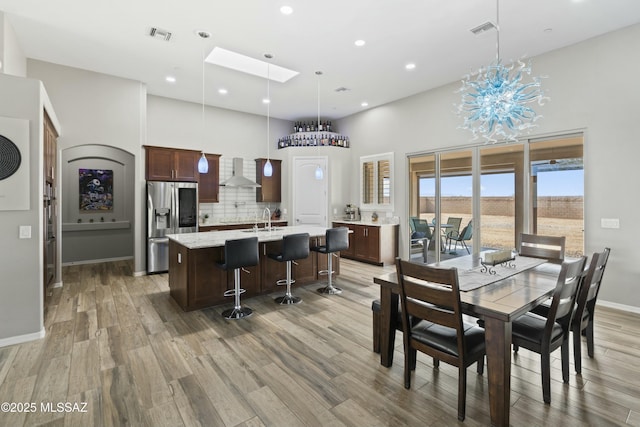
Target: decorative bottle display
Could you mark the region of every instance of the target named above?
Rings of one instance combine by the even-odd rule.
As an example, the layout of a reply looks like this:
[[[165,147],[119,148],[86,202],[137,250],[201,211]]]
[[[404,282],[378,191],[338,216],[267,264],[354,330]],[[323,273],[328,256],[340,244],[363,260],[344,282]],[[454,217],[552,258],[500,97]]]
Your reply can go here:
[[[332,131],[332,126],[331,121],[323,121],[312,120],[308,121],[296,121],[293,125],[294,133],[280,138],[278,141],[278,148],[314,146],[331,146],[349,148],[350,144],[349,137]]]

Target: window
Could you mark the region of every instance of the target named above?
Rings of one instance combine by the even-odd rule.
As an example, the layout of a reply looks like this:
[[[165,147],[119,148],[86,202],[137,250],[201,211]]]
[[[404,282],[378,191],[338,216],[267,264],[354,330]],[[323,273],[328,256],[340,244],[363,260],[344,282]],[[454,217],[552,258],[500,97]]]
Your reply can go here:
[[[392,182],[391,178],[393,175],[393,153],[385,153],[380,155],[364,156],[360,158],[361,182],[361,199],[360,203],[362,208],[380,210],[392,210]]]

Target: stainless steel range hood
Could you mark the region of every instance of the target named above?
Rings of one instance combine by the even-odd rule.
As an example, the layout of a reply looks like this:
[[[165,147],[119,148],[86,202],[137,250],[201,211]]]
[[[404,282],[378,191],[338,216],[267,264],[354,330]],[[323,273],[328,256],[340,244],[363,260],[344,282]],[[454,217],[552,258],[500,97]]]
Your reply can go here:
[[[233,187],[241,187],[256,188],[261,186],[247,178],[243,174],[243,158],[233,158],[233,169],[232,176],[228,179],[220,184],[220,186]]]

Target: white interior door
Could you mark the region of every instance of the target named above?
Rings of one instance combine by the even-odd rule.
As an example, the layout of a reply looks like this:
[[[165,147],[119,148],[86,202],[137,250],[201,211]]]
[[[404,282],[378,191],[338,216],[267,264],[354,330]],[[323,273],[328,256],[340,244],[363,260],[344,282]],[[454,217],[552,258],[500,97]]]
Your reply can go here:
[[[294,157],[293,161],[294,165],[292,177],[293,199],[293,213],[294,225],[316,225],[327,227],[328,221],[328,178],[327,157]],[[322,180],[316,179],[315,173],[319,164],[322,169],[324,175]]]

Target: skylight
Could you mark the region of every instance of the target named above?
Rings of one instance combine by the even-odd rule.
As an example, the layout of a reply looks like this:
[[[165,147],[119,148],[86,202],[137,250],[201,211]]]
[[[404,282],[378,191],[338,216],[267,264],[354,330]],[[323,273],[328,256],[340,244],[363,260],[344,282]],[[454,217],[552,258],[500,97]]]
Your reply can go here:
[[[205,62],[221,66],[249,74],[255,75],[260,77],[267,78],[267,62],[250,57],[218,47],[215,47],[206,58]],[[270,63],[269,70],[269,76],[271,80],[283,83],[299,74],[299,72],[287,69],[274,64]]]

